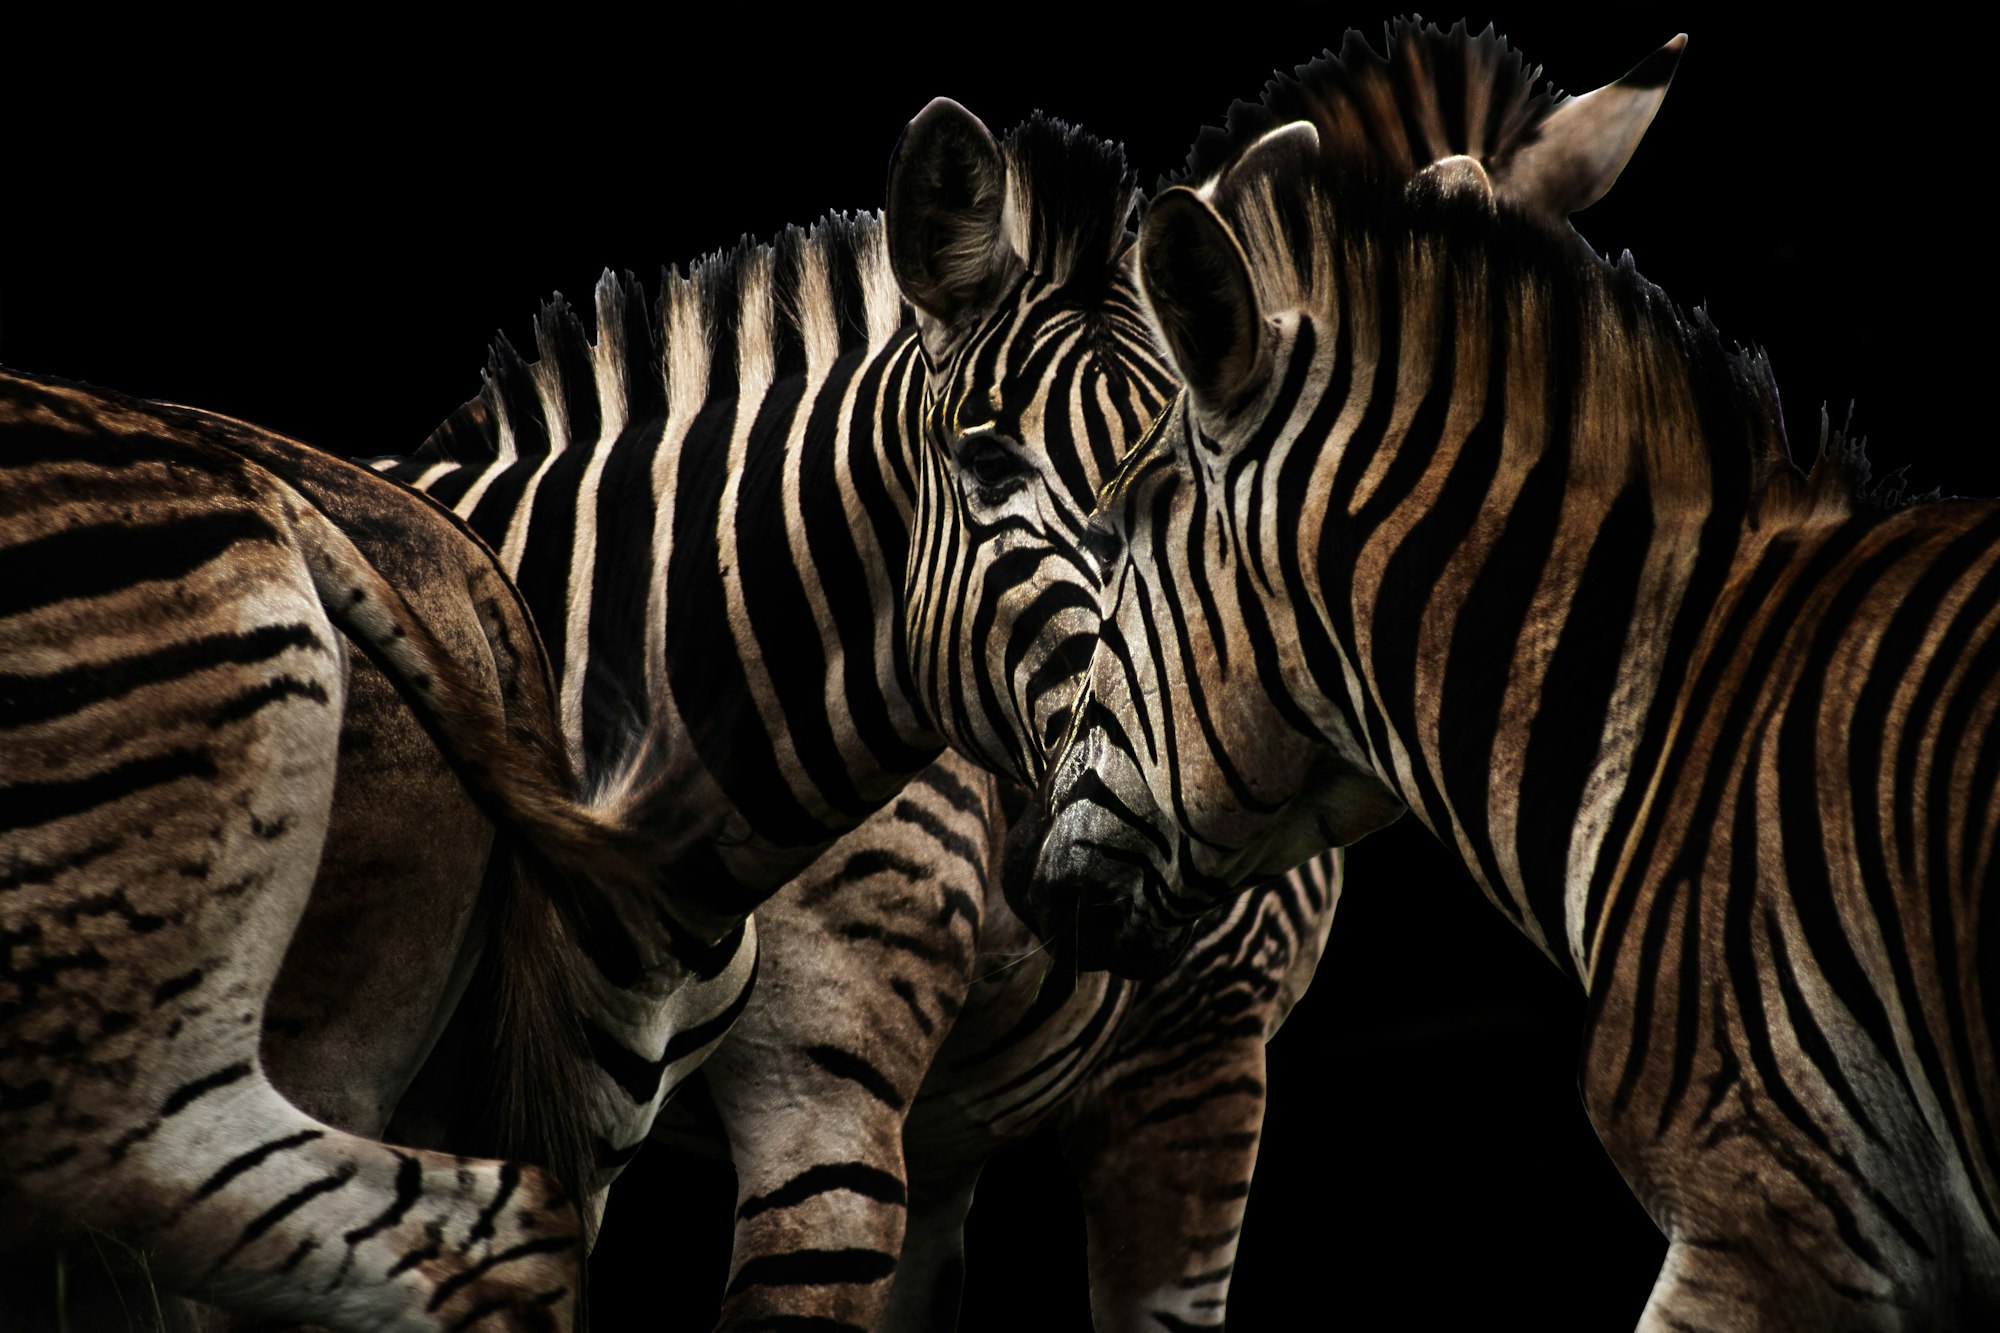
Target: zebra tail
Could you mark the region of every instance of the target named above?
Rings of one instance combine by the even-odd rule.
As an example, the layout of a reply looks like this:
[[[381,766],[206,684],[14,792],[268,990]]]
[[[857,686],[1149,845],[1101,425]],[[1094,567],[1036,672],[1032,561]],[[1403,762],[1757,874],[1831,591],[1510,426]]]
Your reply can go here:
[[[655,895],[664,854],[620,806],[585,806],[573,794],[578,784],[551,726],[510,725],[485,692],[449,655],[396,591],[327,516],[306,508],[299,527],[312,540],[314,580],[329,616],[393,681],[496,830],[498,841],[489,931],[479,966],[453,1023],[477,1069],[464,1071],[460,1087],[475,1101],[454,1128],[452,1150],[532,1163],[547,1171],[579,1204],[588,1242],[596,1171],[588,1096],[593,1068],[581,1016],[585,1003],[584,923],[595,937],[643,914]]]
[[[587,999],[580,980],[583,961],[573,929],[560,910],[566,877],[523,847],[502,848],[485,948],[454,1019],[468,1063],[460,1067],[462,1093],[448,1148],[462,1154],[528,1162],[545,1168],[574,1200],[581,1215],[586,1257],[594,1243],[595,1211],[590,1202],[597,1175],[590,1104],[584,1091],[593,1086],[593,1070],[581,1015]],[[580,1269],[574,1322],[580,1333],[588,1324],[589,1264]]]

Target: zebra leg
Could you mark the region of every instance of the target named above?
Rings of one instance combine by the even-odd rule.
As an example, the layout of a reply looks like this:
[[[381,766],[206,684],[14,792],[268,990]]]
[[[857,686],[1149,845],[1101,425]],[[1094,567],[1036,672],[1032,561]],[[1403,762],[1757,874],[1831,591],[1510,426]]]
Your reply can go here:
[[[1586,1107],[1611,1159],[1669,1242],[1668,1254],[1639,1326],[1647,1333],[1689,1330],[1921,1330],[1993,1326],[1971,1306],[1961,1205],[1972,1193],[1962,1168],[1932,1131],[1906,1080],[1839,1005],[1774,1012],[1759,988],[1766,979],[1749,967],[1730,973],[1718,944],[1706,967],[1643,967],[1636,957],[1616,956],[1595,981],[1580,1080]]]
[[[343,684],[339,661],[322,647],[298,646],[278,659],[291,689],[267,689],[264,674],[219,669],[184,683],[176,706],[58,725],[8,745],[12,826],[0,835],[0,936],[7,944],[0,982],[0,1238],[100,1231],[145,1254],[163,1285],[260,1315],[354,1329],[438,1330],[488,1319],[490,1328],[565,1329],[580,1264],[577,1213],[534,1169],[395,1150],[312,1121],[273,1090],[258,1061],[265,998],[313,882],[328,821]],[[254,611],[304,625],[322,646],[334,638],[311,595],[287,604],[283,587],[266,590]]]
[[[149,898],[164,867],[142,865],[149,842],[134,837],[136,854],[98,873],[126,886],[125,913],[45,910],[33,927],[9,930],[33,938],[22,971],[43,979],[44,990],[17,1024],[0,1074],[9,1094],[0,1129],[7,1220],[31,1232],[53,1222],[98,1230],[145,1254],[162,1284],[252,1314],[348,1328],[440,1329],[491,1316],[494,1328],[564,1329],[577,1275],[579,1237],[575,1209],[530,1168],[392,1149],[312,1121],[273,1090],[256,1059],[263,997],[313,874],[314,813],[270,799],[274,784],[254,784],[242,805],[196,812],[224,823],[208,873],[216,888],[175,912]],[[83,1049],[59,1065],[27,1059],[68,1033]],[[163,809],[151,843],[186,846],[175,818]],[[163,976],[168,957],[187,966]]]
[[[720,1327],[762,1328],[784,1320],[818,1320],[814,1327],[872,1329],[882,1312],[905,1240],[906,1193],[903,1143],[904,1119],[968,991],[990,875],[996,870],[1001,841],[998,792],[992,779],[956,756],[946,756],[913,780],[898,800],[842,839],[807,872],[756,913],[765,961],[758,989],[742,1018],[705,1067],[709,1090],[728,1134],[739,1182],[735,1245]]]
[[[1261,1131],[1265,1100],[1265,1036],[1262,1022],[1240,1025],[1255,1030],[1213,1041],[1160,1043],[1130,1031],[1120,1042],[1133,1057],[1109,1063],[1060,1127],[1064,1150],[1081,1187],[1086,1212],[1093,1319],[1098,1333],[1154,1333],[1224,1326],[1227,1294]]]
[[[975,1158],[970,1165],[946,1172],[916,1171],[911,1178],[908,1225],[901,1259],[886,1306],[876,1327],[880,1333],[950,1333],[957,1328],[965,1278],[964,1229],[984,1158]]]

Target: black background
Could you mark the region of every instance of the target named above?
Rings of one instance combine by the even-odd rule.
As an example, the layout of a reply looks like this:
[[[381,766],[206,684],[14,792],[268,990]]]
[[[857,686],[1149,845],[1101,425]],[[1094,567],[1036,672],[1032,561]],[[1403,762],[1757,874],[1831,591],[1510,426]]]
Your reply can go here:
[[[595,20],[579,10],[423,31],[342,17],[215,28],[9,24],[0,205],[0,362],[223,411],[356,455],[406,451],[471,393],[495,328],[526,344],[536,303],[556,289],[581,300],[606,265],[642,273],[835,208],[878,208],[887,156],[903,123],[935,94],[953,95],[1001,131],[1039,107],[1127,143],[1144,182],[1178,166],[1197,126],[1357,25],[1377,34],[1383,14],[1342,6],[1009,10],[781,14],[742,4]],[[1412,824],[1356,847],[1347,898],[1314,989],[1271,1049],[1271,1110],[1232,1296],[1234,1328],[1444,1326],[1492,1318],[1551,1328],[1629,1328],[1643,1305],[1664,1246],[1601,1153],[1575,1091],[1580,999]],[[1908,464],[1917,487],[1993,494],[1992,434],[1970,420],[1988,390],[1990,119],[1973,101],[1984,45],[1969,32],[1782,26],[1722,10],[1633,4],[1591,19],[1482,10],[1571,92],[1606,83],[1681,28],[1694,38],[1661,116],[1615,192],[1578,222],[1599,249],[1633,249],[1641,269],[1685,306],[1705,302],[1724,332],[1771,351],[1797,457],[1810,457],[1821,403],[1854,415],[1880,468]],[[723,1280],[731,1189],[722,1169],[650,1152],[615,1195],[597,1270],[603,1327],[702,1328]],[[989,1168],[972,1224],[966,1329],[1086,1328],[1080,1213],[1052,1146],[1034,1143]]]

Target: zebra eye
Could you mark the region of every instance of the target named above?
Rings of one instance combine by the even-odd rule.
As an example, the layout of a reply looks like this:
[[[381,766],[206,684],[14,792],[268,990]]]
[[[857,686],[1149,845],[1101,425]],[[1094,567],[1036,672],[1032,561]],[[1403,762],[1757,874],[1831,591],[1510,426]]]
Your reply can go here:
[[[1023,479],[1030,469],[1026,459],[1012,446],[1012,442],[994,432],[987,431],[961,437],[957,453],[957,464],[983,491],[998,492]]]
[[[1109,569],[1121,556],[1125,545],[1123,537],[1114,529],[1103,510],[1092,515],[1085,528],[1083,539],[1083,547],[1095,562],[1100,572]]]

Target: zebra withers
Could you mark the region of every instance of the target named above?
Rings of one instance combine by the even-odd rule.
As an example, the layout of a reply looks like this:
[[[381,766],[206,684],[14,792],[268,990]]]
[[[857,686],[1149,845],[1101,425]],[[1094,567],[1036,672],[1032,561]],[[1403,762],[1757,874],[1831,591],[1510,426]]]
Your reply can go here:
[[[2000,513],[1986,501],[1883,506],[1856,448],[1832,435],[1809,474],[1791,465],[1768,369],[1638,277],[1579,249],[1546,195],[1524,198],[1476,161],[1405,176],[1391,160],[1342,159],[1307,121],[1228,145],[1218,174],[1158,200],[1143,230],[1141,266],[1149,301],[1190,389],[1106,498],[1104,630],[1071,748],[1055,773],[1057,816],[1038,869],[1042,891],[1119,923],[1093,940],[1105,958],[1147,966],[1172,947],[1183,920],[1272,859],[1360,835],[1408,808],[1459,853],[1489,896],[1584,987],[1589,1002],[1582,1091],[1603,1142],[1671,1246],[1641,1327],[1983,1328],[2000,1312],[2000,1072],[1993,1027],[1994,717],[2000,691]],[[1671,73],[1678,40],[1619,84],[1528,118],[1520,147],[1598,139],[1600,171],[1571,177],[1572,200],[1610,183]],[[1306,87],[1339,79],[1323,64],[1301,72]]]
[[[566,1187],[536,1167],[388,1147],[300,1112],[271,1084],[259,1056],[267,1001],[312,890],[333,809],[335,761],[353,679],[346,644],[359,644],[408,700],[411,729],[429,728],[473,803],[524,858],[517,879],[491,909],[550,942],[495,930],[483,939],[517,1015],[542,1026],[538,1040],[565,1042],[563,920],[605,913],[585,906],[654,888],[652,844],[618,823],[623,811],[580,807],[549,725],[499,708],[500,679],[523,670],[531,703],[542,664],[525,620],[511,641],[485,627],[482,596],[508,596],[482,548],[421,501],[342,463],[343,507],[361,541],[396,530],[399,506],[413,511],[411,569],[430,540],[464,547],[457,588],[422,604],[465,609],[452,624],[425,621],[312,499],[309,452],[229,420],[9,373],[0,386],[0,549],[8,566],[0,640],[0,925],[9,946],[0,973],[0,1232],[12,1243],[90,1226],[148,1253],[162,1282],[248,1312],[341,1327],[568,1327],[580,1277],[579,1169],[551,1142]],[[347,1100],[338,1075],[299,1086],[300,1099],[348,1119],[387,1114]],[[461,932],[480,892],[477,847],[467,876],[453,853],[431,867],[462,897]],[[470,642],[524,657],[486,671],[454,654]],[[422,973],[439,992],[451,987],[449,954]],[[562,1101],[566,1086],[531,1090],[540,1105]],[[530,1079],[562,1078],[559,1064],[535,1064]]]

